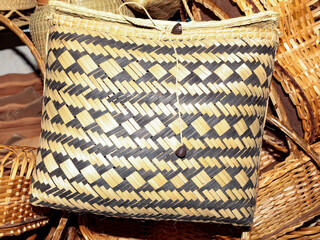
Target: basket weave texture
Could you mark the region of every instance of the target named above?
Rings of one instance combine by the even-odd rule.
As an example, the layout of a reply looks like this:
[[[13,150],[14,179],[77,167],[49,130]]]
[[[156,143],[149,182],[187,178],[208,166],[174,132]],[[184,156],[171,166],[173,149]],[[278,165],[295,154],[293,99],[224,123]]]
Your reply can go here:
[[[255,217],[250,234],[250,239],[273,239],[276,237],[280,237],[293,230],[320,214],[319,196],[320,188],[319,190],[320,177],[318,168],[307,156],[300,159],[293,159],[290,157],[283,163],[277,165],[275,169],[268,172],[259,178],[259,187]],[[319,153],[319,144],[316,145]]]
[[[32,11],[32,10],[36,5],[36,0],[0,0],[0,14],[6,17],[11,19],[14,23],[15,24],[20,27],[25,26],[29,24],[30,15]],[[4,26],[0,26],[0,30],[4,30]]]
[[[114,216],[135,218],[225,222],[240,225],[250,225],[255,204],[257,176],[269,88],[278,37],[276,29],[278,15],[273,12],[263,13],[252,17],[220,22],[182,23],[183,35],[175,35],[170,33],[176,22],[171,22],[137,19],[75,7],[61,2],[50,2],[52,25],[50,29],[40,149],[33,178],[31,200],[35,205]],[[186,157],[179,158],[175,153],[183,142],[187,150]],[[153,26],[157,29],[136,26]],[[135,27],[127,21],[135,22]]]
[[[29,190],[32,172],[35,165],[36,152],[36,148],[18,147],[0,145],[0,202],[0,237],[18,235],[26,231],[32,230],[44,225],[48,222],[48,218],[39,215],[35,213],[29,201]]]
[[[320,231],[318,223],[300,228],[305,223],[311,220],[320,213],[319,202],[319,190],[320,176],[318,168],[307,156],[303,155],[298,159],[294,159],[291,155],[282,162],[277,164],[272,170],[265,171],[260,175],[257,202],[254,217],[254,221],[249,232],[244,232],[241,239],[318,239]],[[86,238],[91,239],[105,239],[112,237],[116,239],[170,239],[174,240],[181,239],[195,239],[199,240],[212,239],[220,239],[216,234],[218,232],[222,235],[221,239],[236,239],[240,240],[241,231],[248,231],[245,229],[238,229],[238,234],[234,228],[228,235],[221,232],[227,227],[220,225],[209,225],[169,222],[143,222],[130,220],[106,219],[84,215],[81,215],[79,224],[82,235]],[[266,165],[270,165],[270,160],[276,161],[270,152],[264,150],[260,166],[260,170]],[[320,142],[313,145],[318,154],[320,151]]]
[[[41,56],[44,62],[46,62],[47,44],[49,29],[50,12],[47,11],[48,9],[44,7],[38,7],[35,11],[31,16],[30,21],[30,31],[32,40],[37,49]],[[67,2],[77,7],[85,7],[89,9],[115,13],[119,14],[119,8],[122,3],[122,0],[107,0],[109,1],[103,0],[66,0],[63,2]],[[122,12],[124,15],[133,17],[133,12],[127,7],[125,5],[122,9]]]
[[[0,0],[0,11],[6,10],[4,11],[17,10],[23,10],[30,9],[35,7],[37,2],[35,1],[37,0]]]

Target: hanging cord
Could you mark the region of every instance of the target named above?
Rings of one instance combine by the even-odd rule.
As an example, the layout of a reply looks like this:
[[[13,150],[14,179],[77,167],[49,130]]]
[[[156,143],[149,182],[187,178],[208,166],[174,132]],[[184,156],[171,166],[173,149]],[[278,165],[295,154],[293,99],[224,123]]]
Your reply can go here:
[[[181,106],[179,96],[179,85],[180,81],[179,76],[179,58],[176,47],[173,42],[170,35],[169,34],[169,39],[174,50],[175,54],[176,66],[175,85],[176,91],[175,90],[178,112],[179,123],[180,141],[181,145],[175,152],[178,157],[182,158],[186,156],[186,147],[184,143],[183,142],[183,134],[182,123],[181,110]],[[178,25],[175,25],[172,31],[173,33],[175,30],[175,28],[181,28],[181,24],[176,24]],[[180,32],[178,29],[178,34],[180,34],[182,33],[182,29]]]
[[[175,57],[176,66],[175,83],[175,90],[178,113],[179,125],[179,129],[180,141],[181,145],[175,152],[178,157],[182,158],[186,156],[186,147],[184,143],[183,142],[183,135],[181,109],[180,101],[179,96],[179,81],[180,83],[179,74],[179,57],[176,46],[175,46],[174,42],[171,37],[172,35],[170,34],[182,34],[182,27],[180,23],[177,23],[169,33],[167,29],[162,29],[158,27],[146,9],[142,5],[135,2],[127,2],[120,5],[119,10],[121,16],[131,23],[131,22],[121,11],[123,6],[131,4],[136,5],[141,8],[143,9],[147,16],[154,26],[154,28],[158,30],[163,34],[167,35],[168,38],[174,51]],[[189,8],[186,2],[186,0],[182,0],[189,15],[191,20],[193,21],[194,20]]]
[[[133,24],[136,24],[131,21],[133,20],[130,20],[124,13],[123,15],[122,9],[124,6],[129,5],[134,5],[138,6],[138,7],[143,9],[149,19],[153,25],[154,28],[162,32],[162,29],[158,28],[158,27],[151,16],[150,15],[145,7],[144,8],[141,4],[134,2],[125,2],[123,3],[119,6],[119,10],[118,8],[120,14],[124,19]]]
[[[179,87],[178,85],[180,81],[179,76],[179,63],[178,54],[175,46],[170,36],[170,41],[174,50],[175,54],[176,66],[176,76],[175,78],[176,96],[178,108],[179,125],[180,131],[180,140],[182,145],[183,143],[182,126],[181,111],[181,107],[179,97],[178,91],[179,93]]]

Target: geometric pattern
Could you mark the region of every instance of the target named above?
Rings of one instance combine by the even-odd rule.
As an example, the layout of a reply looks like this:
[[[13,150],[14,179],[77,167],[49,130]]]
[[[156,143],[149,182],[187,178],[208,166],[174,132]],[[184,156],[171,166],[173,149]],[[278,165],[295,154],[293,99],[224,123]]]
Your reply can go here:
[[[180,71],[176,73],[174,51],[169,40],[164,37],[155,44],[151,44],[152,40],[128,33],[121,36],[111,31],[102,34],[98,31],[54,25],[50,31],[47,70],[44,94],[41,140],[32,186],[31,202],[36,205],[81,212],[85,211],[111,216],[145,219],[216,222],[250,226],[255,205],[257,172],[270,82],[277,43],[275,39],[236,37],[226,39],[219,37],[205,37],[194,40],[176,40]],[[188,152],[184,158],[177,157],[175,151],[180,145],[180,136],[176,93],[178,93],[181,109],[183,140]],[[180,76],[177,92],[175,74]]]

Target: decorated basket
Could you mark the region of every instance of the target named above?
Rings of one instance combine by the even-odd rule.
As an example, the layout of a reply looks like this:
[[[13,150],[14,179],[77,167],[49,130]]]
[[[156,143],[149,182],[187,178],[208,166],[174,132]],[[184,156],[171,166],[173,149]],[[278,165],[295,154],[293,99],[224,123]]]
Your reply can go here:
[[[130,218],[189,221],[204,221],[230,223],[238,225],[251,225],[256,195],[257,176],[268,95],[278,37],[276,28],[278,15],[273,12],[220,22],[186,23],[140,19],[78,7],[61,2],[50,2],[46,7],[50,17],[47,60],[41,140],[36,167],[33,177],[31,200],[34,205],[48,206],[53,208]]]

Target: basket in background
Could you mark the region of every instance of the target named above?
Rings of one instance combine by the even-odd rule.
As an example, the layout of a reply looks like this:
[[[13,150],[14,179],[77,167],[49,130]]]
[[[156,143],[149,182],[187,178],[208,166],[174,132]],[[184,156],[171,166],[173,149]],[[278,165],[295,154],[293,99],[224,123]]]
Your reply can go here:
[[[7,141],[11,139],[15,134],[27,138],[35,138],[40,135],[41,109],[42,82],[39,76],[33,72],[29,74],[24,74],[14,75],[8,74],[0,77],[1,82],[0,85],[0,95],[2,104],[0,111],[0,131],[1,135],[0,139],[0,143],[4,144]],[[37,61],[39,68],[43,76],[44,69],[44,65],[39,54],[30,40],[22,30],[12,21],[8,18],[0,14],[0,22],[9,29],[12,30],[29,49]],[[15,103],[10,103],[8,99],[19,98],[19,94],[25,95],[30,94],[34,96],[25,97],[23,104],[20,101],[21,99]],[[29,87],[31,91],[23,93]],[[33,111],[27,112],[28,107]]]
[[[19,235],[27,231],[35,229],[45,225],[49,221],[47,217],[42,216],[35,212],[29,201],[29,192],[31,177],[35,164],[36,153],[37,149],[29,147],[20,147],[0,145],[0,237]]]
[[[31,13],[30,9],[33,9],[36,5],[36,0],[0,0],[0,14],[4,15],[6,17],[10,18],[14,23],[20,27],[24,26],[29,24],[30,15]],[[0,30],[4,29],[3,26],[0,26]]]

